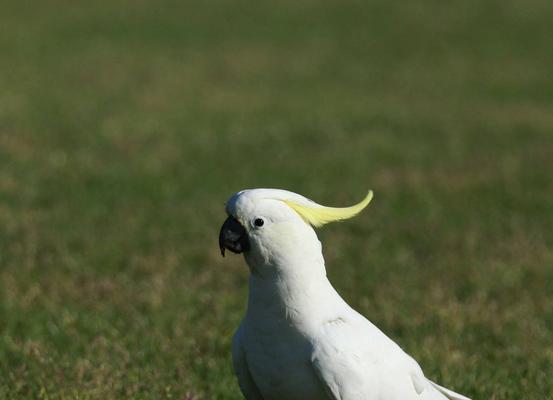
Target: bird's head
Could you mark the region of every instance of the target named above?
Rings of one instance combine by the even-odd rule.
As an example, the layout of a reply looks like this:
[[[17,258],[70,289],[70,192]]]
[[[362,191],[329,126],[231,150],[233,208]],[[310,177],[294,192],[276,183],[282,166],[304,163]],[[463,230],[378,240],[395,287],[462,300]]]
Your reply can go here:
[[[222,226],[219,237],[220,250],[224,257],[226,248],[234,253],[244,253],[247,262],[253,271],[263,268],[278,268],[284,265],[289,265],[293,264],[292,260],[305,259],[312,257],[320,257],[321,252],[320,243],[312,227],[319,227],[327,223],[347,219],[356,215],[368,205],[373,195],[371,190],[362,201],[350,207],[339,208],[322,206],[298,194],[286,190],[270,189],[252,189],[241,191],[233,195],[226,204],[226,210],[228,217]]]

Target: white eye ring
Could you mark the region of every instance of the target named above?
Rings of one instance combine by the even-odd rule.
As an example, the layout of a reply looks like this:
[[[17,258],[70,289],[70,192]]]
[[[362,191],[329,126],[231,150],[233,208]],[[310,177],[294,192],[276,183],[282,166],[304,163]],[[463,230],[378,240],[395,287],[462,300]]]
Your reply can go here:
[[[263,227],[265,224],[265,219],[261,217],[256,217],[252,219],[251,223],[252,227],[253,227],[257,229]]]

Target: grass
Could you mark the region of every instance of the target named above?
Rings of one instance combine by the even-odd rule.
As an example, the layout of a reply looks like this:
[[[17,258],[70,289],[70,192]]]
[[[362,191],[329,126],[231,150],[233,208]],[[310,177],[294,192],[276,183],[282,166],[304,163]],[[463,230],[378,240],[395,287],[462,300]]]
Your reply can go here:
[[[331,281],[351,304],[373,321],[418,360],[429,377],[477,399],[545,399],[553,397],[553,111],[552,2],[544,0],[514,1],[325,2],[154,2],[117,0],[112,2],[6,2],[0,16],[0,399],[241,399],[230,366],[230,339],[244,311],[248,274],[241,257],[219,258],[217,238],[226,199],[239,188],[264,186],[292,189],[327,205],[345,205],[359,200],[369,187],[377,194],[369,209],[356,219],[320,230]]]

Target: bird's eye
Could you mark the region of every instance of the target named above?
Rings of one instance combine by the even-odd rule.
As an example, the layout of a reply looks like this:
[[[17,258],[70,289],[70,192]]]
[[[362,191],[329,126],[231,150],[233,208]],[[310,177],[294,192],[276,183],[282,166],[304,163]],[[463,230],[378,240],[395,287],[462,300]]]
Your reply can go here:
[[[253,221],[253,225],[256,227],[262,227],[264,225],[265,221],[261,218],[255,218]]]

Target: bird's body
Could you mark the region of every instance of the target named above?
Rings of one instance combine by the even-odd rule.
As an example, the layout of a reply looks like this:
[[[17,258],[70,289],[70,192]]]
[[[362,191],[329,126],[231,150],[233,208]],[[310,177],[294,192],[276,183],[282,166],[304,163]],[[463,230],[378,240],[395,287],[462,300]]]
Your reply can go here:
[[[307,199],[289,192],[258,189],[239,193],[228,202],[227,212],[243,226],[251,224],[252,229],[244,228],[249,240],[243,242],[245,258],[251,270],[247,312],[233,339],[232,351],[234,368],[243,394],[249,400],[426,400],[467,399],[427,380],[418,364],[380,330],[348,305],[335,290],[327,278],[320,242],[300,211],[293,206],[298,202],[302,208],[311,205]]]

